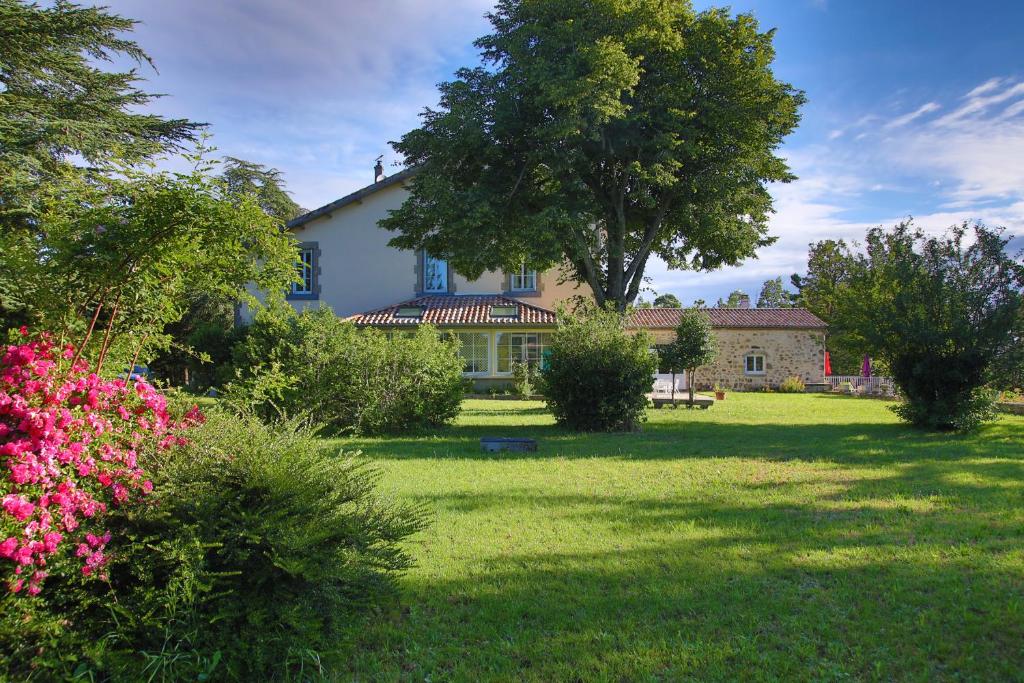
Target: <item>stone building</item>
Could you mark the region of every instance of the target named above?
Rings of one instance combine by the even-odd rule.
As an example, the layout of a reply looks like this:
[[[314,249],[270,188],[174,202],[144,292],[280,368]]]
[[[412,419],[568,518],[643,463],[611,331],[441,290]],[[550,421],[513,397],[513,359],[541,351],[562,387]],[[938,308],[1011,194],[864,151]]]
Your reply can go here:
[[[807,385],[824,383],[825,323],[805,309],[793,308],[780,309],[750,308],[729,309],[710,308],[701,310],[708,315],[718,343],[718,354],[714,363],[697,371],[697,388],[708,388],[716,384],[728,390],[757,390],[766,386],[775,388],[788,377],[799,376]],[[638,309],[633,316],[633,327],[647,330],[654,336],[656,344],[667,344],[673,340],[682,309],[666,308]]]

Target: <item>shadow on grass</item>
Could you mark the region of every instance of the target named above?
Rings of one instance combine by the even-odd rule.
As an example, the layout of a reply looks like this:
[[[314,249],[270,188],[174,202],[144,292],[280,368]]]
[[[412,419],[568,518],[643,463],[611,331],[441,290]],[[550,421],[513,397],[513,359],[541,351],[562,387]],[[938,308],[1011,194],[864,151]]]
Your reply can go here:
[[[813,680],[832,679],[923,680],[962,679],[1016,680],[1024,664],[1021,578],[1018,567],[1001,560],[1021,541],[1020,530],[1000,529],[969,556],[951,547],[946,533],[920,540],[928,523],[908,517],[884,530],[851,535],[858,527],[854,519],[835,517],[821,521],[808,510],[787,520],[787,527],[759,534],[756,511],[715,508],[688,510],[707,532],[647,548],[613,549],[601,552],[511,554],[481,562],[462,577],[411,582],[407,612],[364,625],[348,660],[351,673],[390,680],[673,680]],[[949,539],[965,530],[951,527]]]
[[[351,439],[344,442],[346,447],[359,449],[371,457],[381,459],[461,459],[502,460],[549,458],[613,458],[647,460],[689,458],[753,458],[778,461],[793,460],[823,461],[850,464],[884,464],[925,459],[957,459],[987,457],[1024,457],[1024,425],[991,425],[974,434],[962,435],[923,432],[900,424],[745,424],[696,421],[695,422],[650,424],[640,433],[618,434],[579,434],[566,431],[552,425],[459,425],[430,436],[401,436],[382,439]],[[479,439],[486,436],[537,438],[537,453],[487,453],[480,450]]]
[[[432,436],[353,441],[353,445],[382,460],[422,459],[401,472],[441,467],[444,460],[473,460],[470,472],[496,480],[478,488],[434,486],[405,494],[435,510],[440,523],[417,542],[430,561],[404,581],[403,610],[357,622],[342,654],[347,678],[362,680],[552,681],[801,680],[1021,680],[1024,664],[1024,522],[1024,421],[1001,422],[969,435],[931,434],[893,423],[805,421],[794,425],[746,421],[726,414],[654,420],[638,434],[573,434],[551,425],[459,425]],[[610,487],[576,487],[570,478],[509,480],[488,462],[536,460],[545,473],[556,471],[554,459],[617,458],[633,468]],[[488,455],[479,451],[478,438],[492,435],[537,437],[540,453]],[[693,460],[692,470],[711,477],[707,486],[666,480],[692,468],[656,461]],[[629,472],[663,477],[653,491],[629,482]],[[716,459],[747,459],[716,481]],[[590,463],[568,463],[583,474]]]

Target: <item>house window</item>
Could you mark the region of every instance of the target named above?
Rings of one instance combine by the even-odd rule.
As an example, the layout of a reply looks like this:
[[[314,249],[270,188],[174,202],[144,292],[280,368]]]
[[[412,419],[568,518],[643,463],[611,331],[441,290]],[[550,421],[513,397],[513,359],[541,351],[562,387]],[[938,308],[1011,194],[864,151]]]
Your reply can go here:
[[[761,354],[749,354],[744,357],[744,373],[750,375],[760,375],[765,374],[765,356]]]
[[[317,268],[318,270],[317,255],[318,248],[316,244],[300,244],[296,264],[298,282],[292,282],[289,292],[289,296],[295,298],[316,298],[318,286]]]
[[[423,271],[423,291],[427,293],[448,293],[448,272],[447,261],[443,259],[437,259],[424,252],[423,261],[424,266]]]
[[[537,287],[537,270],[528,270],[524,264],[518,271],[511,274],[511,291],[536,291]]]
[[[497,372],[507,374],[512,372],[512,366],[514,362],[527,363],[534,366],[543,366],[546,362],[545,352],[548,344],[548,333],[498,333],[497,338]]]
[[[490,335],[482,332],[461,332],[456,335],[460,342],[460,354],[464,361],[464,374],[488,374],[490,367],[489,355],[490,345]]]

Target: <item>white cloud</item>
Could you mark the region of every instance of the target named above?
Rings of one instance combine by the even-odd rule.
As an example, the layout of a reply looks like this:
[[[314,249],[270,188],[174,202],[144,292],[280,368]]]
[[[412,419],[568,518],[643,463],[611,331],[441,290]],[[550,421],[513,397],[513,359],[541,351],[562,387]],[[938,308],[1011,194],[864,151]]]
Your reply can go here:
[[[780,239],[746,264],[706,274],[668,270],[662,262],[654,263],[649,270],[656,292],[673,292],[687,302],[698,296],[710,302],[738,287],[755,297],[763,280],[805,270],[808,244],[823,239],[862,240],[867,229],[879,225],[890,226],[912,215],[917,226],[935,235],[965,220],[1005,227],[1017,237],[1012,250],[1024,245],[1024,111],[1024,85],[1008,79],[992,79],[971,90],[954,113],[938,119],[922,118],[941,106],[934,101],[881,125],[882,117],[871,113],[827,134],[828,143],[785,150],[798,181],[772,187],[776,211],[770,222],[770,231]],[[837,141],[845,133],[857,130],[856,145]]]
[[[934,102],[928,102],[912,112],[903,115],[896,118],[885,124],[885,128],[894,128],[906,125],[924,115],[937,110],[941,108],[940,105]]]
[[[964,96],[966,102],[954,111],[938,119],[935,123],[940,126],[952,126],[957,125],[966,119],[973,119],[987,111],[990,107],[1014,98],[1024,96],[1024,83],[1013,83],[1009,81],[1003,81],[996,83],[990,80],[974,89]],[[1004,86],[1008,86],[1000,92],[990,95],[985,95]]]

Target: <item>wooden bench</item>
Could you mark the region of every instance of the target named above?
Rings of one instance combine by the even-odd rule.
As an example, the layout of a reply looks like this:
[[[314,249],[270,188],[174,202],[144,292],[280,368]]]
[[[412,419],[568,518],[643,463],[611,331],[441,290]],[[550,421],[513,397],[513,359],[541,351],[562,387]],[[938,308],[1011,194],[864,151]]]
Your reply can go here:
[[[655,408],[661,408],[665,406],[671,406],[675,407],[681,405],[686,406],[690,406],[688,394],[685,393],[681,395],[677,393],[676,397],[674,401],[670,396],[658,395],[648,395]],[[714,404],[714,398],[707,396],[696,394],[694,396],[693,406],[703,409],[707,409]]]

